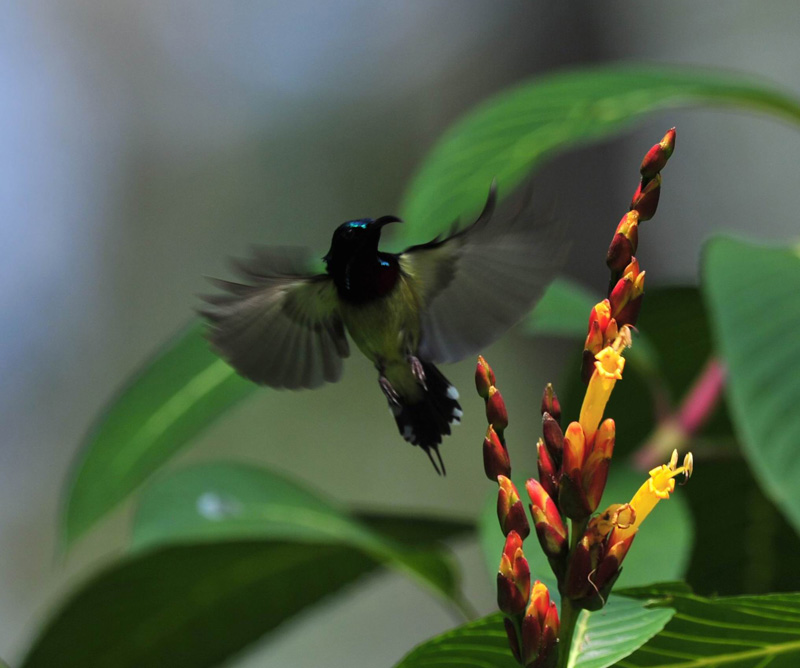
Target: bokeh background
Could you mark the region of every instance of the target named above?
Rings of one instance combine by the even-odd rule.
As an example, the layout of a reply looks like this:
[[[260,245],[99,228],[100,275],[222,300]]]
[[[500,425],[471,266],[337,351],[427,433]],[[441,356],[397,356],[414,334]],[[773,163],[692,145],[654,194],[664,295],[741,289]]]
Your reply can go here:
[[[670,0],[662,3],[493,2],[469,0],[399,3],[166,0],[9,0],[0,23],[0,379],[0,654],[12,662],[21,655],[49,609],[67,590],[125,545],[127,509],[115,514],[66,559],[57,555],[57,523],[63,486],[83,435],[108,398],[169,336],[190,320],[206,275],[227,275],[225,257],[244,253],[251,242],[310,245],[325,253],[333,227],[343,220],[392,212],[420,160],[447,126],[484,98],[520,80],[562,68],[617,60],[710,65],[745,71],[800,93],[800,5],[793,1],[712,3]],[[715,231],[732,230],[760,239],[793,239],[798,235],[796,181],[800,136],[771,119],[715,110],[665,112],[618,139],[557,158],[540,171],[537,182],[574,237],[568,273],[600,290],[608,276],[601,260],[612,228],[627,204],[642,153],[672,125],[678,125],[678,149],[667,170],[658,218],[643,231],[642,255],[652,284],[694,283],[703,240]],[[332,497],[366,508],[407,508],[472,517],[488,491],[480,465],[481,401],[472,397],[472,360],[445,369],[462,391],[467,419],[443,449],[449,476],[438,480],[426,458],[399,440],[368,362],[353,356],[341,384],[311,393],[260,393],[207,432],[200,444],[173,462],[225,457],[261,462],[299,477]],[[323,665],[359,667],[389,666],[414,644],[455,623],[439,603],[401,577],[381,574],[281,629],[268,646],[255,646],[236,666]],[[568,346],[511,333],[489,351],[510,407],[519,464],[533,470],[536,405],[543,382],[557,378]],[[492,609],[492,595],[477,546],[467,542],[453,545],[464,566],[468,593],[481,612]]]

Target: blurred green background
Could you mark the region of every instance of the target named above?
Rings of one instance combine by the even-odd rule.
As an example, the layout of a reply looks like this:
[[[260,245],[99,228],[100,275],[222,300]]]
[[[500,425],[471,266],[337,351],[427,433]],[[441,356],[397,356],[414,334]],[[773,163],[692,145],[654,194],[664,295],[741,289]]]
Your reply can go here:
[[[59,505],[70,464],[94,416],[130,373],[192,316],[195,294],[208,289],[202,275],[227,275],[226,257],[245,253],[248,243],[305,244],[325,253],[333,226],[344,220],[393,212],[416,166],[442,131],[473,105],[519,80],[565,67],[620,60],[721,66],[762,76],[788,90],[800,91],[800,9],[795,2],[705,4],[670,1],[653,5],[522,2],[498,3],[448,0],[435,3],[120,1],[11,1],[0,24],[0,224],[3,242],[0,367],[0,654],[13,660],[23,652],[48,608],[91,569],[113,556],[126,539],[128,507],[107,520],[63,562],[55,556]],[[763,239],[792,240],[798,229],[794,196],[800,137],[769,118],[706,110],[661,113],[617,140],[557,157],[539,173],[537,190],[570,226],[574,240],[567,272],[599,291],[608,279],[602,259],[611,232],[628,203],[642,153],[672,125],[679,126],[678,149],[667,171],[658,217],[643,229],[640,256],[651,285],[695,282],[701,242],[716,230],[738,231]],[[399,440],[369,363],[354,355],[340,384],[310,393],[264,392],[234,410],[170,465],[221,457],[263,463],[301,478],[330,496],[367,509],[408,508],[474,518],[488,492],[479,454],[484,424],[480,400],[472,394],[472,360],[445,369],[464,396],[465,424],[442,447],[449,476],[438,480],[425,457]],[[256,646],[236,666],[317,665],[316,646],[327,666],[388,666],[413,645],[456,623],[443,605],[398,575],[381,574],[283,628],[265,652]],[[570,344],[526,338],[513,331],[486,353],[501,380],[512,421],[508,434],[516,467],[533,472],[538,398],[544,381],[559,379]],[[495,606],[475,542],[456,543],[469,594],[481,613]]]

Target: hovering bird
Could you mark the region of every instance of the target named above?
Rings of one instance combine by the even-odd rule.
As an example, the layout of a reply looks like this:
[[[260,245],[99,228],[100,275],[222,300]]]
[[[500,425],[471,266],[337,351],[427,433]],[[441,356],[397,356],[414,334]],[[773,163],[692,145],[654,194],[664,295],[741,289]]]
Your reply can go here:
[[[214,349],[245,377],[257,383],[279,388],[312,388],[341,379],[342,359],[350,356],[346,332],[379,372],[379,383],[404,439],[424,450],[439,474],[446,472],[438,446],[462,416],[457,390],[434,365],[458,360],[482,350],[515,324],[535,303],[561,263],[564,248],[557,224],[533,218],[527,196],[526,206],[495,212],[497,186],[493,182],[484,209],[476,221],[466,228],[395,254],[378,250],[382,228],[389,224],[403,222],[395,216],[347,221],[335,229],[329,251],[324,257],[326,274],[309,273],[311,254],[303,248],[258,248],[253,259],[235,263],[247,284],[214,281],[227,292],[204,297],[208,304],[201,312],[210,322],[209,338]]]

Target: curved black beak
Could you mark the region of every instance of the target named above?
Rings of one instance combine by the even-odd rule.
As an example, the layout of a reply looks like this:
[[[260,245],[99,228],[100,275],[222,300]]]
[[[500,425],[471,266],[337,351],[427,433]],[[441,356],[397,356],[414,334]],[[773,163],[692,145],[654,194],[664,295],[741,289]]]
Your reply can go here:
[[[375,220],[373,224],[380,229],[384,226],[391,223],[403,223],[404,221],[398,217],[390,215],[386,215],[388,216],[383,216]]]

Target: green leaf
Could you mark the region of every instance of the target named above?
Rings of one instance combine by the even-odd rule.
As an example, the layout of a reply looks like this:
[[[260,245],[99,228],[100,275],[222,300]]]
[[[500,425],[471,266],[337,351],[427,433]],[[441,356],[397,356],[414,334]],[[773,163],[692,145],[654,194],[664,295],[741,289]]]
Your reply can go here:
[[[740,668],[788,668],[800,665],[800,594],[780,594],[755,597],[740,597],[709,599],[689,594],[673,593],[663,603],[677,610],[664,630],[633,654],[617,664],[623,668],[665,668],[669,667],[694,668],[731,665]]]
[[[288,479],[267,470],[234,463],[213,463],[188,467],[154,481],[142,494],[134,526],[132,541],[134,550],[167,543],[184,542],[192,543],[258,539],[290,541],[300,543],[321,543],[343,544],[359,549],[375,559],[404,571],[451,599],[457,594],[457,584],[452,565],[437,552],[408,549],[371,530],[331,502]]]
[[[257,386],[242,379],[222,360],[211,352],[198,322],[183,331],[135,377],[119,396],[113,399],[90,432],[68,491],[63,524],[63,540],[67,548],[103,516],[121,502],[156,470],[218,417],[244,397],[252,393]]]
[[[493,177],[498,179],[502,194],[507,193],[547,156],[559,150],[606,137],[621,130],[646,114],[660,109],[699,105],[730,106],[765,112],[796,122],[800,121],[800,105],[797,100],[753,78],[721,71],[671,67],[614,65],[551,75],[536,79],[496,95],[469,113],[446,132],[422,164],[404,198],[401,215],[408,222],[402,234],[417,240],[446,229],[452,221],[481,208]]]
[[[383,565],[404,571],[451,600],[456,596],[456,577],[449,559],[431,544],[433,536],[441,540],[469,529],[468,523],[408,517],[374,515],[362,523],[301,487],[269,472],[233,465],[203,465],[182,470],[161,479],[145,490],[134,533],[134,552],[93,577],[72,595],[41,632],[23,663],[23,668],[140,668],[209,668],[217,665],[299,613]],[[413,534],[412,547],[399,543]]]
[[[708,244],[704,257],[703,286],[715,329],[718,346],[729,372],[727,387],[733,420],[743,445],[745,454],[767,494],[786,515],[796,531],[800,531],[800,462],[797,452],[800,441],[800,423],[796,418],[800,397],[800,357],[797,352],[797,334],[800,330],[800,257],[796,248],[768,248],[729,238],[717,238]]]
[[[693,541],[693,524],[682,489],[678,489],[670,498],[657,506],[642,525],[630,551],[626,557],[617,587],[633,587],[649,584],[656,580],[663,581],[681,579],[688,565]],[[487,565],[493,581],[496,573],[504,541],[496,515],[496,490],[492,490],[479,519],[480,539]],[[630,500],[646,478],[646,474],[632,470],[616,460],[611,467],[607,486],[599,507],[602,509],[613,503],[624,503]],[[551,590],[552,599],[558,600],[558,595],[553,586],[553,576],[548,563],[542,552],[532,526],[532,532],[525,542],[525,554],[531,566],[532,577],[543,581]],[[515,482],[526,506],[529,502],[524,487],[524,479],[514,478]],[[623,426],[620,420],[618,429]],[[512,456],[514,446],[511,442]]]
[[[569,668],[605,668],[630,654],[660,631],[669,620],[673,611],[667,608],[647,609],[646,603],[613,596],[604,609],[590,614],[584,612],[579,619],[573,644],[578,650]],[[500,612],[439,635],[417,647],[399,662],[396,668],[418,668],[435,665],[441,668],[462,668],[469,666],[484,668],[513,668],[518,665],[511,655]]]
[[[529,334],[563,336],[585,338],[590,311],[598,301],[598,297],[580,285],[566,278],[557,278],[548,287],[540,300],[525,321],[525,329]]]

